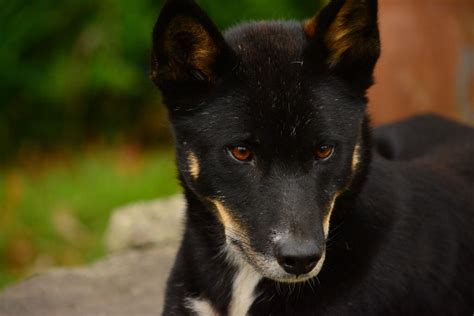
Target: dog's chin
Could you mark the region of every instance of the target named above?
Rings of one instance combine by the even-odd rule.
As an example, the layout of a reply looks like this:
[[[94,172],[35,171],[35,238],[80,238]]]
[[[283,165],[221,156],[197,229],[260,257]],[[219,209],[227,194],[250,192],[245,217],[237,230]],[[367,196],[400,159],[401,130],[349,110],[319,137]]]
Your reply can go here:
[[[321,270],[325,260],[325,251],[321,258],[314,268],[310,272],[296,276],[296,275],[287,273],[278,263],[276,259],[272,256],[266,256],[249,249],[244,250],[241,246],[234,244],[229,244],[228,250],[228,254],[231,259],[240,266],[245,265],[249,265],[259,274],[264,278],[270,279],[277,282],[284,283],[299,283],[308,281],[316,277]]]

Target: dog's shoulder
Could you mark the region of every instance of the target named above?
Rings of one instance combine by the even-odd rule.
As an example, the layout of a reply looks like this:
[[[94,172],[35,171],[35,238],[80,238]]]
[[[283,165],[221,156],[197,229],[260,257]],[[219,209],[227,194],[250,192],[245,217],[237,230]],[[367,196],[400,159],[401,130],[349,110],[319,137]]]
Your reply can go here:
[[[398,122],[382,126],[374,129],[374,144],[378,153],[388,159],[395,160],[409,160],[418,158],[431,152],[441,146],[448,146],[454,143],[469,143],[469,138],[473,144],[474,136],[474,128],[468,126],[434,114],[428,114],[424,115],[420,115]]]
[[[474,155],[474,128],[439,116],[430,114],[417,116],[403,121],[379,127],[374,130],[374,148],[376,153],[389,160],[410,163],[415,170],[428,168],[432,174],[441,174],[446,178],[459,178],[463,179],[462,186],[474,186],[474,166],[472,162]]]

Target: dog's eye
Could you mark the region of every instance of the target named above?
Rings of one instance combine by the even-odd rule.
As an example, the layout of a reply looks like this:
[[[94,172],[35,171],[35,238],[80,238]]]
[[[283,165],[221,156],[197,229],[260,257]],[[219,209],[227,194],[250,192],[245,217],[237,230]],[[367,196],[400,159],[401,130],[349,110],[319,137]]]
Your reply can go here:
[[[228,149],[229,154],[235,159],[242,162],[247,162],[252,160],[253,159],[253,155],[252,151],[248,148],[244,146],[229,146]]]
[[[325,160],[331,157],[334,151],[334,146],[330,145],[322,145],[318,147],[315,149],[314,154],[316,160]]]

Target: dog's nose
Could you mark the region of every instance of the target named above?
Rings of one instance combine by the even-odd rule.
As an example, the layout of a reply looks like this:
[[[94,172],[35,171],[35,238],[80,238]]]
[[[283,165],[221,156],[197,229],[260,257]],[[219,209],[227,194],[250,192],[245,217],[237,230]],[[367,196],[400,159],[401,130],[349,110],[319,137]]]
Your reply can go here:
[[[299,242],[295,240],[286,240],[288,241],[283,241],[277,244],[275,248],[275,255],[280,266],[288,273],[296,275],[296,276],[306,274],[313,270],[322,255],[321,249],[316,242]]]

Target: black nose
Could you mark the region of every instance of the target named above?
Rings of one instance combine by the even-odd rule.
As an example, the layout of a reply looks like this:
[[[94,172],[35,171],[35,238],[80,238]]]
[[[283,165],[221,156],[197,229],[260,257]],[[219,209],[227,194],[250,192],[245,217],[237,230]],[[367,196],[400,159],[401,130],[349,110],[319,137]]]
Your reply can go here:
[[[321,246],[320,248],[316,242],[303,242],[295,240],[288,240],[284,241],[280,241],[275,248],[275,255],[280,266],[288,273],[296,275],[296,276],[306,274],[313,270],[322,255]]]

